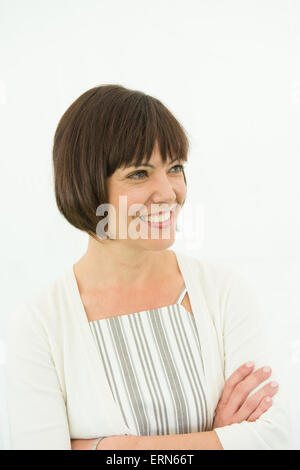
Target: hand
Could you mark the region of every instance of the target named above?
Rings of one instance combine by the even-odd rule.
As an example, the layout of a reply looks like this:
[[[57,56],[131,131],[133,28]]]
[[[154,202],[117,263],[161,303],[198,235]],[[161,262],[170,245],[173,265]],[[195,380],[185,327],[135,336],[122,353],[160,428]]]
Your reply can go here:
[[[247,399],[250,392],[256,388],[259,384],[267,379],[271,375],[272,369],[267,373],[263,371],[263,367],[252,373],[253,366],[249,368],[244,364],[233,373],[226,381],[222,395],[217,406],[213,424],[213,428],[221,427],[235,423],[240,423],[245,420],[250,421],[255,421],[272,406],[272,399],[269,403],[265,398],[272,397],[277,391],[279,386],[273,387],[268,383],[254,394]]]

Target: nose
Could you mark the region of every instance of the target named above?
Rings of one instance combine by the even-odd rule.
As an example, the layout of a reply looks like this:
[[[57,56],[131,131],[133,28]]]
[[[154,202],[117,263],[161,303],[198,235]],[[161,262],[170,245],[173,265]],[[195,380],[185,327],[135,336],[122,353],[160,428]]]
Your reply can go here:
[[[153,186],[151,187],[152,191],[152,202],[157,204],[166,203],[170,205],[176,201],[176,192],[174,186],[174,181],[173,183],[163,171],[161,174],[156,176],[153,180]]]

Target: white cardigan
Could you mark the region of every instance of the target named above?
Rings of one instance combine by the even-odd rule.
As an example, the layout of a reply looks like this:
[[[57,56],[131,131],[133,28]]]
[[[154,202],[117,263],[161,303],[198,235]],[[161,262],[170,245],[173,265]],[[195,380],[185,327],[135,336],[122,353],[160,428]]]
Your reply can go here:
[[[23,303],[11,314],[7,331],[6,390],[7,396],[12,449],[71,449],[70,439],[88,439],[111,435],[132,434],[131,430],[127,427],[111,393],[100,358],[81,299],[72,266],[69,266],[61,275]],[[213,422],[214,413],[223,390],[225,381],[239,366],[248,361],[254,361],[255,369],[269,364],[273,371],[271,377],[256,388],[251,395],[271,380],[279,381],[279,391],[274,395],[272,407],[255,422],[245,421],[215,429],[225,450],[266,450],[289,449],[291,445],[291,433],[290,406],[284,383],[277,376],[268,342],[268,332],[254,294],[246,282],[233,269],[215,264],[206,259],[199,259],[186,252],[173,250],[177,257],[178,264],[186,285],[200,340],[205,377],[204,389],[207,396],[210,430]]]

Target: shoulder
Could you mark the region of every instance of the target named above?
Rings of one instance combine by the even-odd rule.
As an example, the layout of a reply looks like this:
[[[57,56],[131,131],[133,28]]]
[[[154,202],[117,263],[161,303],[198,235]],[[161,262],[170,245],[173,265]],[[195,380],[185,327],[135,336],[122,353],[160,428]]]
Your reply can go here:
[[[207,257],[195,254],[193,252],[176,250],[176,253],[179,264],[188,275],[201,282],[202,288],[209,288],[213,286],[215,291],[218,290],[223,291],[229,288],[231,284],[238,280],[243,281],[243,277],[241,275],[236,269],[225,262],[220,261]]]
[[[234,267],[225,262],[213,259],[208,257],[198,256],[193,253],[176,251],[176,253],[180,266],[189,280],[194,289],[199,287],[203,294],[210,312],[213,317],[218,317],[224,319],[233,315],[239,315],[250,313],[254,314],[259,312],[260,308],[255,291],[249,279]]]
[[[66,287],[68,270],[66,268],[64,271],[59,273],[56,278],[47,282],[39,289],[32,292],[24,299],[20,300],[9,314],[8,325],[8,331],[12,328],[37,328],[47,330],[51,324],[56,323],[60,314],[63,309],[63,304],[66,304],[67,300],[67,291]]]

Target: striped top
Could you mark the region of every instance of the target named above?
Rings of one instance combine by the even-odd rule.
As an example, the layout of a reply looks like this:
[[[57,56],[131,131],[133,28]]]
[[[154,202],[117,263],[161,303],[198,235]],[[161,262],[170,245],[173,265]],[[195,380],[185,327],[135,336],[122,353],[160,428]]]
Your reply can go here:
[[[185,285],[175,304],[154,309],[96,320],[89,323],[97,344],[111,391],[127,425],[134,435],[157,435],[180,434],[206,431],[208,420],[207,404],[203,386],[203,368],[201,351],[194,316],[180,304],[186,293]]]

